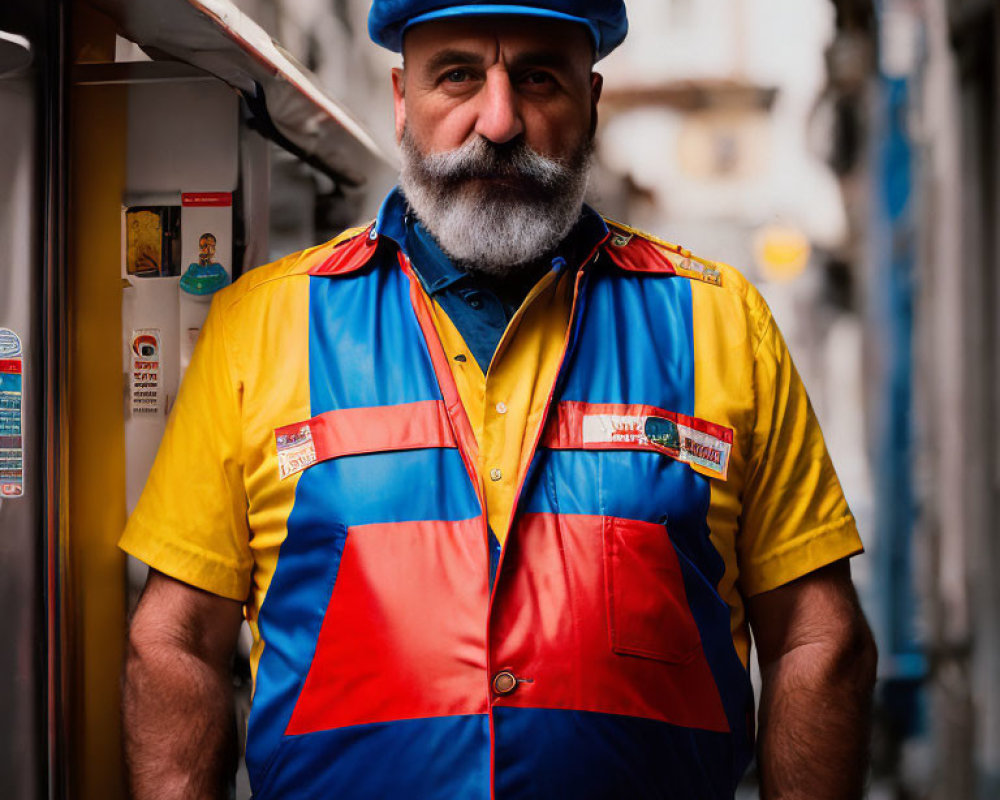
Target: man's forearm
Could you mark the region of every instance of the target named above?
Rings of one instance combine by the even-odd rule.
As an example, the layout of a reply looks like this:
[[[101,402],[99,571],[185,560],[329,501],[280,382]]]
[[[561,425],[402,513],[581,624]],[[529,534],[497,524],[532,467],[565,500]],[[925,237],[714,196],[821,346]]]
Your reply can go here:
[[[760,713],[760,737],[758,756],[762,800],[853,800],[861,798],[867,771],[871,702],[875,668],[875,651],[865,627],[858,631],[846,646],[835,649],[826,644],[805,644],[790,651],[764,669]]]
[[[235,763],[236,745],[230,665],[242,617],[241,603],[213,595],[152,570],[130,627],[123,685],[123,712],[125,751],[134,800],[219,800],[227,796],[228,781]]]
[[[184,798],[188,800],[218,800],[224,797],[235,759],[236,743],[231,684],[227,670],[220,670],[181,648],[133,637],[126,666],[123,696],[126,754],[134,799],[139,800],[170,800]]]

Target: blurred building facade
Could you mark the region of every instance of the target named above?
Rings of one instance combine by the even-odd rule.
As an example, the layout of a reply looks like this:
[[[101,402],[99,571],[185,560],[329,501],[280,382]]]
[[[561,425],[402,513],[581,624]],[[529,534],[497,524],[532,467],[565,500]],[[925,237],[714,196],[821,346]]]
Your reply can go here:
[[[994,533],[1000,472],[997,456],[998,329],[996,320],[998,259],[998,69],[1000,7],[990,0],[880,0],[867,9],[862,2],[837,2],[838,34],[828,51],[828,101],[835,112],[828,162],[837,172],[848,211],[849,237],[845,251],[859,281],[860,312],[864,320],[865,440],[871,466],[874,526],[870,543],[874,572],[868,606],[881,646],[879,722],[874,753],[897,798],[996,798],[1000,794],[1000,543]]]
[[[989,0],[925,0],[918,4],[891,3],[885,10],[914,30],[912,56],[898,65],[910,89],[905,109],[912,137],[918,189],[913,210],[916,231],[913,285],[917,553],[925,603],[921,618],[930,668],[929,724],[935,768],[931,775],[932,797],[1000,797],[1000,540],[995,532],[1000,503],[998,392],[1000,388],[1000,330],[996,317],[1000,269],[999,225],[1000,161],[997,157],[1000,104],[1000,7]]]

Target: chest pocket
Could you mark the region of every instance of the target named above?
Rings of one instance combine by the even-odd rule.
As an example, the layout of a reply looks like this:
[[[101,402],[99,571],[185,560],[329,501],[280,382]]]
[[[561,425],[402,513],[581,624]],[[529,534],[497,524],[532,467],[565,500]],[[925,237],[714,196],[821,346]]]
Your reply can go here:
[[[533,510],[585,515],[602,520],[601,538],[609,642],[614,653],[677,663],[689,661],[701,648],[700,635],[687,600],[686,579],[714,583],[719,557],[708,541],[707,515],[711,496],[711,479],[725,480],[732,441],[730,429],[653,406],[564,402],[558,406],[546,430],[543,474],[544,501],[536,490]]]
[[[677,663],[688,662],[700,650],[700,635],[688,603],[680,564],[669,535],[661,525],[607,516],[603,522],[603,536],[609,636],[613,652]]]

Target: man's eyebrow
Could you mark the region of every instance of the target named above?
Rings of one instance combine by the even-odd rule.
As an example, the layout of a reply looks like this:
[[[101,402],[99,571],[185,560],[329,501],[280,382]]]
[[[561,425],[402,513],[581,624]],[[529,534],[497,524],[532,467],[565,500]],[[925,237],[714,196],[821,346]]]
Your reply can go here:
[[[536,67],[558,69],[566,69],[572,67],[574,60],[567,53],[556,50],[541,50],[537,51],[528,51],[516,54],[509,63],[510,68]]]
[[[469,66],[478,65],[483,62],[483,57],[479,53],[457,49],[447,49],[435,53],[426,63],[423,70],[427,73],[433,73],[448,66]]]
[[[574,60],[566,53],[556,50],[543,49],[535,51],[528,51],[516,54],[510,61],[509,67],[513,69],[522,69],[526,67],[534,67],[558,69],[567,69],[572,67]],[[457,48],[449,48],[436,53],[426,62],[424,69],[426,73],[431,74],[447,67],[458,66],[477,66],[482,64],[484,60],[480,52],[462,50]]]

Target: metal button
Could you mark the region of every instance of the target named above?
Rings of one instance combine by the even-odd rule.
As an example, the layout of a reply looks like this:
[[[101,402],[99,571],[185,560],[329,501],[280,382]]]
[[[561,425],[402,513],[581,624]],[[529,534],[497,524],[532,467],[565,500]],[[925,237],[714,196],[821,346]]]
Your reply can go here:
[[[510,670],[505,670],[496,674],[493,679],[492,684],[493,691],[498,695],[507,695],[513,692],[517,687],[518,682],[516,677]]]
[[[490,478],[495,482],[501,480],[503,476],[502,471],[498,468],[493,468],[490,472]]]
[[[508,409],[504,402],[498,402],[495,407],[497,412],[500,414],[506,413]]]

